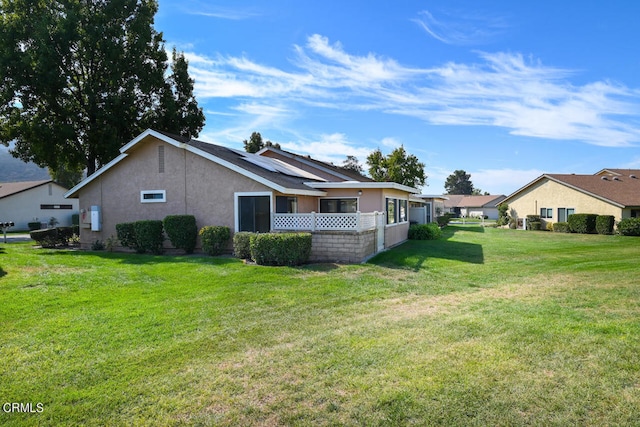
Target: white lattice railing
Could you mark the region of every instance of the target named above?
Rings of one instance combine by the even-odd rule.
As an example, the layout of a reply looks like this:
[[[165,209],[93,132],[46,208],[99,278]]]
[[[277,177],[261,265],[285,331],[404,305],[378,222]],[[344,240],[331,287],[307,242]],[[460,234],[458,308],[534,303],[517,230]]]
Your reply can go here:
[[[313,212],[306,214],[292,214],[274,213],[272,216],[272,226],[273,230],[335,231],[364,231],[376,228],[376,217],[377,213],[339,213],[335,214],[325,213],[317,213]]]

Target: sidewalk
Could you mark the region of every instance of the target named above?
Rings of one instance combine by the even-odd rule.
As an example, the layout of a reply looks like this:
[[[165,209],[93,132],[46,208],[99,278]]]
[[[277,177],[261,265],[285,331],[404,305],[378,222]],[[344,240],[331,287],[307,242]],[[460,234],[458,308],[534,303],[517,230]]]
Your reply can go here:
[[[29,241],[33,240],[30,237],[29,233],[7,233],[6,240],[7,243],[16,242],[22,242]],[[4,243],[4,237],[3,233],[0,232],[0,243]]]

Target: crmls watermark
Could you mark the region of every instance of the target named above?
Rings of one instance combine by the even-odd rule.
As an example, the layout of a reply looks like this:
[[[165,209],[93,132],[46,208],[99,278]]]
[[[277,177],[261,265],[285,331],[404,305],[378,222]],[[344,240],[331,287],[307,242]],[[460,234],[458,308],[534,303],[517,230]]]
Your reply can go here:
[[[2,412],[9,413],[42,413],[44,410],[44,403],[27,403],[7,402],[2,405]]]

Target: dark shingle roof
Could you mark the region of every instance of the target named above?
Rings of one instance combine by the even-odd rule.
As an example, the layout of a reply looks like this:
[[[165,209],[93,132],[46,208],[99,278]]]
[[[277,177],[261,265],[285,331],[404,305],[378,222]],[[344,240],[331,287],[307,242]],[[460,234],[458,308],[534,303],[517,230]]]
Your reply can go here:
[[[305,185],[304,182],[321,181],[305,177],[290,175],[282,172],[272,171],[246,160],[247,156],[256,156],[253,154],[245,153],[225,147],[191,139],[193,140],[184,141],[189,145],[212,155],[236,166],[270,181],[285,188],[293,189],[318,191]]]

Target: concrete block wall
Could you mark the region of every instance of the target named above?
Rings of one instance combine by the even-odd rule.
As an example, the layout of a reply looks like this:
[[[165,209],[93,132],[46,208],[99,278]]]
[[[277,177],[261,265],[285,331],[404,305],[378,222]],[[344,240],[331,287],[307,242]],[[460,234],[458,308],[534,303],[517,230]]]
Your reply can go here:
[[[356,263],[361,262],[367,257],[375,253],[376,246],[375,241],[376,235],[375,230],[361,232],[333,232],[329,231],[312,233],[312,247],[310,261],[315,262],[337,262]]]

